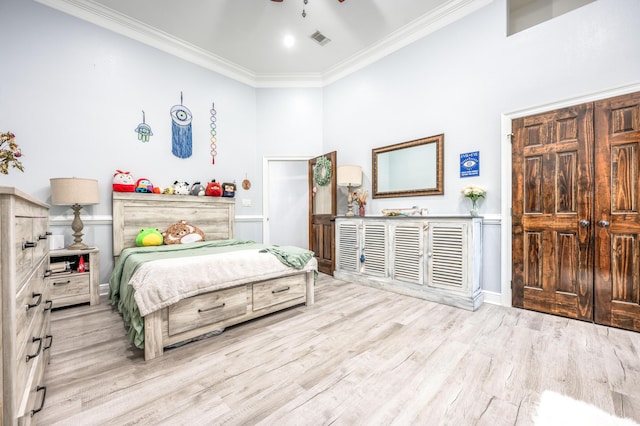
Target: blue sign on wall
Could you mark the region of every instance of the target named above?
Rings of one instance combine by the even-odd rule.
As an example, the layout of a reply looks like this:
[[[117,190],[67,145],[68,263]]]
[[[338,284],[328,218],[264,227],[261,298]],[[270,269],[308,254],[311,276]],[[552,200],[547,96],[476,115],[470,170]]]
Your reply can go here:
[[[460,154],[460,177],[463,178],[464,177],[479,176],[480,165],[479,154],[479,151]]]

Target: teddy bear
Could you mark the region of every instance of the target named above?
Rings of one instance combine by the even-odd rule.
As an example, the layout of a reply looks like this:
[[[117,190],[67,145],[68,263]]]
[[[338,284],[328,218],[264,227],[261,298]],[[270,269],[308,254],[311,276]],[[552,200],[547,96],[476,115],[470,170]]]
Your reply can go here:
[[[163,244],[163,237],[158,228],[142,228],[138,234],[136,238],[136,245],[141,247],[144,246],[158,246]]]
[[[212,181],[208,183],[206,188],[205,191],[205,195],[210,196],[222,196],[222,187],[220,182],[216,182],[216,180],[212,180]]]
[[[174,193],[174,194],[179,195],[188,195],[189,193],[189,185],[187,182],[183,181],[175,181],[173,185]]]
[[[162,234],[164,239],[164,244],[181,244],[201,241],[205,241],[205,235],[200,229],[193,225],[190,225],[183,220],[178,223],[169,226],[166,231]]]
[[[190,195],[200,196],[204,196],[205,194],[205,187],[199,182],[195,182],[191,187],[190,192],[189,190]]]
[[[116,170],[116,173],[114,174],[112,187],[114,192],[135,192],[135,184],[133,176],[127,171]]]

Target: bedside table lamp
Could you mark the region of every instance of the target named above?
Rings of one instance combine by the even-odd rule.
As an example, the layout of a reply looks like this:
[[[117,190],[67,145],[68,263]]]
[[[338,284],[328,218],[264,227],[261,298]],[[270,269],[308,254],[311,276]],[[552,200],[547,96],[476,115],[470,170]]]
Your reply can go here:
[[[360,166],[350,165],[346,165],[337,167],[337,185],[343,187],[347,187],[348,194],[347,201],[347,209],[346,216],[354,216],[353,207],[353,197],[352,188],[362,186],[362,170]]]
[[[79,250],[86,249],[89,247],[82,242],[83,231],[83,223],[80,218],[80,211],[83,205],[93,205],[99,203],[99,196],[98,181],[93,179],[74,178],[54,178],[50,179],[51,193],[51,201],[53,205],[70,205],[74,212],[74,218],[71,226],[73,231],[74,243],[66,248],[70,250]]]

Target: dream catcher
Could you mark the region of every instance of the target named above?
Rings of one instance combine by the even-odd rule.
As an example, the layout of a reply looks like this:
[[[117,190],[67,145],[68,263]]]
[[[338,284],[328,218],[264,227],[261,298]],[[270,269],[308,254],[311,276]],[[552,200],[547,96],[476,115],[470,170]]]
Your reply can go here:
[[[210,151],[212,158],[212,164],[215,164],[215,157],[217,154],[217,148],[216,141],[217,143],[216,134],[216,114],[215,105],[212,101],[212,107],[210,111],[211,116],[210,121],[211,121],[210,126],[210,135],[211,133],[210,144],[211,146]]]
[[[138,134],[138,140],[142,141],[143,142],[148,142],[150,138],[153,134],[149,125],[146,124],[145,119],[145,114],[143,109],[142,113],[143,119],[142,123],[139,124],[135,130]]]
[[[182,104],[183,100],[183,95],[181,91],[181,98],[180,105],[176,105],[172,107],[170,112],[172,120],[172,153],[179,158],[189,158],[192,154],[192,112]]]

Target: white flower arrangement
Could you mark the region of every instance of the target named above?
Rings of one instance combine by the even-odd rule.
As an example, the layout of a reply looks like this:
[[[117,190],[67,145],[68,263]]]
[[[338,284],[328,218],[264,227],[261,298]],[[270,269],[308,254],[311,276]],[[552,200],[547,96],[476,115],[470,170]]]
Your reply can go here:
[[[484,187],[477,185],[467,185],[461,191],[464,197],[470,198],[474,202],[481,198],[485,198],[487,191]]]

